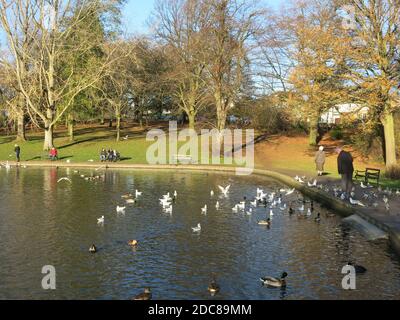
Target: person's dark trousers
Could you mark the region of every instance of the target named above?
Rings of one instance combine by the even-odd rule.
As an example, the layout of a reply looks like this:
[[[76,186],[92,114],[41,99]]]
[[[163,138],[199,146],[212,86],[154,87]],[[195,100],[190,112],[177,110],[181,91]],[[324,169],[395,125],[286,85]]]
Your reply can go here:
[[[20,162],[20,153],[16,153],[17,162]]]
[[[352,172],[350,173],[346,173],[341,175],[342,179],[342,189],[344,193],[345,191],[347,198],[350,194],[353,186],[352,176],[353,178],[353,174]]]

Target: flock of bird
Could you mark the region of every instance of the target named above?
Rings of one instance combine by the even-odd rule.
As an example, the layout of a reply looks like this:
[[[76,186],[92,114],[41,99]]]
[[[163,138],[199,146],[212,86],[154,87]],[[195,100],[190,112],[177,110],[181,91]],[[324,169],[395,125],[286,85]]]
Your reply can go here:
[[[321,222],[321,216],[319,212],[314,215],[314,204],[312,200],[307,200],[294,188],[290,189],[284,188],[269,193],[264,191],[263,189],[257,188],[253,200],[248,200],[246,196],[232,207],[232,213],[241,213],[251,216],[257,207],[265,207],[266,218],[257,222],[258,225],[265,226],[269,229],[271,226],[273,218],[279,212],[283,214],[296,215],[301,219],[313,218],[316,223]],[[367,204],[355,199],[355,194],[353,190],[349,200],[352,205],[377,207],[381,198],[388,211],[389,209],[389,197],[396,196],[400,196],[400,190],[394,191],[388,188],[385,190],[361,183],[360,187],[364,190],[363,197]],[[317,188],[326,192],[331,193],[336,197],[342,198],[340,187],[321,184],[316,180],[306,182],[308,178],[296,176],[294,179],[302,184],[307,184],[311,188]],[[178,194],[176,190],[172,193],[168,192],[159,198],[159,203],[162,210],[165,214],[172,215],[174,204],[177,200]],[[125,201],[125,205],[117,205],[115,209],[117,214],[124,214],[128,205],[135,205],[142,195],[142,192],[136,189],[133,194],[129,193],[124,194],[120,197]],[[231,185],[223,186],[218,186],[220,194],[216,198],[216,192],[210,189],[210,198],[217,212],[221,207],[219,200],[229,197]],[[277,278],[268,276],[260,278],[261,282],[268,287],[286,287],[287,272],[282,272],[281,276]],[[217,294],[220,289],[214,274],[210,283],[209,282],[208,290],[211,295]],[[145,288],[143,292],[133,298],[135,300],[146,300],[151,299],[152,295],[150,288]],[[93,175],[87,176],[80,173],[80,177],[88,181],[104,179],[105,175]],[[199,233],[203,230],[200,222],[195,226],[191,227],[191,232],[195,233]],[[68,177],[60,177],[57,182],[71,184],[72,180]],[[349,263],[349,265],[353,265],[358,273],[363,273],[367,270],[363,267]],[[200,214],[207,215],[209,208],[207,203],[200,209]],[[104,215],[96,219],[98,225],[104,225],[105,221]],[[130,240],[126,243],[132,247],[138,246],[138,240]],[[89,253],[95,253],[98,251],[94,243],[89,248]],[[331,217],[336,214],[331,213],[327,213],[325,217]],[[74,173],[79,175],[79,171],[75,170]],[[103,169],[100,166],[96,171]],[[8,168],[9,164],[4,164]],[[296,200],[291,196],[296,196]]]
[[[395,199],[400,200],[400,190],[398,189],[394,190],[387,187],[384,189],[380,186],[374,186],[370,184],[367,184],[362,181],[359,185],[361,192],[361,199],[356,199],[356,188],[354,185],[348,199],[350,204],[354,206],[358,206],[368,208],[377,208],[382,204],[386,210],[386,211],[390,211],[390,199]],[[337,185],[319,184],[315,178],[313,182],[307,181],[307,186],[311,188],[316,188],[321,190],[331,195],[344,201],[346,201],[346,197],[341,187]],[[306,185],[307,178],[305,176],[301,177],[297,176],[293,178],[298,182],[302,184]]]

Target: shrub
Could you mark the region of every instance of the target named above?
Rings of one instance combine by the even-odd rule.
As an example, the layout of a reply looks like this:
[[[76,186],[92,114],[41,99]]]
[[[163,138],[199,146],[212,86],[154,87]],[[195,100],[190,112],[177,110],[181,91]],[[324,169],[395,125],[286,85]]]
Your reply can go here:
[[[339,126],[337,126],[330,131],[330,135],[333,140],[341,140],[343,137],[343,131],[341,127]]]
[[[385,176],[390,179],[395,180],[400,180],[400,165],[394,165],[386,169]]]

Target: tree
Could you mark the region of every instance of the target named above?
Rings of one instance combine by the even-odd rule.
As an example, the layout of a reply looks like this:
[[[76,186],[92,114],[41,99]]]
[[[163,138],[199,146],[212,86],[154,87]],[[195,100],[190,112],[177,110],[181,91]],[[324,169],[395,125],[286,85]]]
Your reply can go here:
[[[156,32],[157,37],[166,48],[167,60],[170,65],[169,72],[166,76],[170,79],[172,86],[172,94],[180,109],[188,116],[190,128],[194,128],[196,115],[205,108],[208,102],[208,90],[205,78],[206,67],[209,43],[208,32],[208,28],[210,12],[204,1],[200,0],[159,0],[156,6],[153,19],[157,21],[158,25]]]
[[[207,67],[210,89],[213,95],[215,103],[217,120],[217,129],[221,131],[226,128],[226,122],[228,111],[234,107],[240,95],[245,91],[243,86],[248,78],[246,74],[249,70],[249,59],[250,51],[256,42],[256,38],[261,29],[262,23],[260,20],[264,15],[264,10],[258,8],[254,1],[228,0],[210,0],[205,2],[210,6],[210,22],[208,42],[210,43]]]
[[[345,1],[338,1],[338,5],[346,6],[350,14],[347,25],[351,48],[349,51],[348,64],[349,79],[357,89],[356,98],[361,102],[367,103],[372,117],[377,120],[383,127],[384,135],[386,168],[397,164],[394,122],[394,113],[399,110],[400,56],[399,57],[400,37],[399,29],[400,19],[400,1],[384,0],[375,1],[369,0],[347,0]]]
[[[62,57],[72,54],[76,57],[84,55],[93,47],[94,43],[88,39],[84,39],[76,46],[72,48],[65,45],[66,41],[75,31],[75,27],[89,16],[97,13],[99,9],[113,5],[112,0],[109,4],[107,1],[71,0],[67,1],[55,0],[42,1],[38,0],[14,0],[10,1],[0,0],[0,21],[7,38],[12,58],[6,62],[9,68],[13,69],[21,93],[26,100],[28,111],[39,118],[38,126],[45,130],[44,149],[47,150],[53,146],[53,132],[54,126],[69,109],[73,104],[76,97],[81,92],[94,85],[103,75],[106,67],[111,61],[94,61],[91,69],[80,77],[75,79],[75,70],[71,68],[66,77],[61,67]],[[32,42],[32,46],[26,47],[21,44],[20,38],[27,38]],[[26,74],[23,62],[29,66],[29,73]],[[27,58],[22,62],[20,56]],[[88,19],[89,22],[95,19]]]
[[[292,86],[290,103],[300,107],[301,113],[307,120],[309,124],[309,145],[317,145],[319,120],[323,112],[342,102],[346,102],[346,73],[345,62],[348,53],[342,25],[342,21],[338,16],[334,7],[329,1],[321,0],[314,0],[298,3],[291,20],[288,20],[288,27],[293,33],[294,38],[292,56],[295,65],[290,74],[290,82]]]

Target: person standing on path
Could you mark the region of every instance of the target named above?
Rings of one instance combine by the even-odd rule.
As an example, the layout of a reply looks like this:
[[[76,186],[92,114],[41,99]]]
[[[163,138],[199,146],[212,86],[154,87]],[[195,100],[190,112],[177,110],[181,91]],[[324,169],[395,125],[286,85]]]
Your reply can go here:
[[[21,150],[19,145],[17,144],[15,144],[15,146],[14,151],[16,155],[16,159],[19,164],[20,161],[20,154]]]
[[[341,174],[342,180],[342,189],[345,194],[346,199],[348,199],[352,189],[353,185],[353,174],[354,170],[353,163],[353,158],[350,153],[343,150],[339,147],[336,148],[336,152],[338,155],[337,161],[338,163],[338,173]]]
[[[324,166],[326,157],[323,146],[320,146],[318,151],[316,153],[315,160],[318,176],[322,176],[324,171]]]

